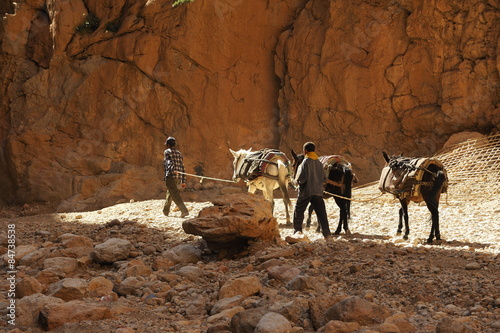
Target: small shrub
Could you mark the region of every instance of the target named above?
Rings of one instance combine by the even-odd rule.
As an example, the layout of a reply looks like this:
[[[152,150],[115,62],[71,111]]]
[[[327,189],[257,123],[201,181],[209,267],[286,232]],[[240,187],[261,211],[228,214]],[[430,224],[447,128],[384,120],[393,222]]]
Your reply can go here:
[[[172,5],[172,7],[174,7],[180,4],[186,3],[188,2],[192,2],[195,0],[176,0]]]

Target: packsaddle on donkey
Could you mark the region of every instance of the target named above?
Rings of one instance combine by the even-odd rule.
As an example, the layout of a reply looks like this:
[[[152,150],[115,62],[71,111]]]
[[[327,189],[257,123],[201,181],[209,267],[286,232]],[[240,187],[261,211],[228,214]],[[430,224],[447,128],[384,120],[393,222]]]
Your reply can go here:
[[[323,166],[327,179],[331,181],[326,183],[324,194],[324,198],[329,198],[333,196],[340,210],[339,224],[334,234],[339,235],[343,227],[346,234],[350,234],[350,231],[348,227],[348,222],[350,218],[350,200],[352,192],[352,183],[358,181],[352,170],[351,163],[346,160],[341,156],[337,155],[331,155],[329,156],[321,156],[319,159]],[[296,174],[298,167],[302,162],[305,156],[301,154],[296,154],[292,149],[291,153],[293,158],[293,169],[295,174]],[[306,228],[310,227],[313,208],[309,205],[308,216],[306,222]],[[320,232],[320,226],[318,223],[317,231]]]
[[[429,209],[432,219],[432,225],[430,234],[427,242],[432,243],[434,236],[438,242],[441,239],[439,227],[439,213],[438,208],[440,195],[447,192],[448,181],[446,171],[442,163],[438,160],[434,158],[411,158],[399,156],[388,156],[384,151],[383,156],[388,164],[383,168],[379,182],[379,189],[385,193],[390,193],[399,199],[401,206],[399,213],[399,222],[397,232],[398,236],[402,231],[402,223],[403,217],[405,222],[405,232],[403,238],[408,239],[409,231],[408,205],[410,201],[418,203],[424,201]]]
[[[278,188],[281,190],[286,212],[286,225],[291,226],[289,211],[289,207],[291,203],[288,192],[288,186],[290,179],[290,161],[283,152],[276,150],[266,148],[252,153],[251,149],[247,150],[234,151],[230,149],[230,151],[234,157],[233,166],[234,170],[233,175],[233,180],[243,179],[248,186],[248,191],[253,194],[257,190],[261,190],[266,200],[270,201],[274,210],[273,191]]]

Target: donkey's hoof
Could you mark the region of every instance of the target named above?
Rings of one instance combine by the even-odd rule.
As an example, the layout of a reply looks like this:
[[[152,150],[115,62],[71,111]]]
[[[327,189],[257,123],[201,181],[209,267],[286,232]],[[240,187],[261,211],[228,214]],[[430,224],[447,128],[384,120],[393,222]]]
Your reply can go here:
[[[443,243],[443,242],[440,237],[436,237],[435,242],[433,238],[428,238],[427,240],[427,244],[434,244],[438,245]]]
[[[397,236],[401,235],[402,231],[400,230],[398,230],[396,234]]]
[[[346,230],[345,231],[346,236],[347,235],[351,235],[352,234],[350,230],[348,229]]]
[[[404,235],[403,238],[404,240],[408,240],[409,239],[408,235]]]

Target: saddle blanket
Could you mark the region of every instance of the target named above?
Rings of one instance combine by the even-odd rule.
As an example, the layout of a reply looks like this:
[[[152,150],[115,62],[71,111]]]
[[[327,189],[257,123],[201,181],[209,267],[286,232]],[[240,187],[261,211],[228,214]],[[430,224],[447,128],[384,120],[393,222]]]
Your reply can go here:
[[[331,155],[327,156],[320,156],[319,159],[323,166],[325,170],[334,166],[338,164],[340,164],[344,166],[351,167],[351,163],[346,160],[346,159],[339,155]]]
[[[334,181],[338,183],[342,184],[344,183],[345,169],[351,169],[351,163],[349,162],[343,157],[339,155],[330,155],[328,156],[320,156],[318,160],[322,163],[326,178]],[[329,173],[333,170],[339,171],[332,175]]]
[[[440,169],[444,169],[442,163],[438,160],[434,158],[416,158],[400,163],[400,167],[392,168],[388,165],[383,168],[379,182],[379,190],[385,193],[390,193],[400,198],[410,197],[412,201],[419,202],[424,201],[420,193],[420,188],[424,174],[429,165],[433,164],[438,166]]]
[[[278,150],[272,149],[263,149],[252,153],[248,155],[240,171],[241,179],[252,180],[260,176],[265,175],[272,178],[278,176],[271,174],[268,170],[269,165],[277,165],[277,161],[280,160],[289,168],[290,166],[289,160],[284,153]]]

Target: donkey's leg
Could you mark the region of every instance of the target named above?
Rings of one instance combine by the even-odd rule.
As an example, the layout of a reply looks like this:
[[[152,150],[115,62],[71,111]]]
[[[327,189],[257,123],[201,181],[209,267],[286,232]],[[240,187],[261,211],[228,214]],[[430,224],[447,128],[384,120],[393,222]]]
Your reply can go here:
[[[350,201],[348,200],[342,199],[344,202],[344,206],[343,204],[344,209],[343,216],[343,226],[344,230],[347,235],[351,234],[348,224],[349,220],[349,205]]]
[[[272,211],[273,217],[274,215],[274,206],[275,208],[274,198],[273,194],[276,187],[276,181],[271,179],[267,178],[264,177],[262,184],[261,182],[263,194],[265,199],[271,203]],[[287,225],[291,224],[290,223],[289,216],[287,213]],[[288,214],[288,209],[287,212]]]
[[[339,208],[339,220],[337,228],[335,232],[334,233],[335,235],[339,235],[342,229],[342,227],[343,223],[346,218],[347,214],[346,208],[343,201],[345,201],[343,199],[336,197],[334,197],[334,199],[336,203]]]
[[[350,199],[352,198],[352,177],[346,177],[345,187],[344,194],[343,196]],[[351,200],[346,200],[347,218],[349,221],[350,219],[351,215]]]
[[[399,210],[399,219],[397,231],[397,235],[400,235],[402,233],[403,223],[403,209],[402,206]]]
[[[424,197],[424,199],[431,214],[432,219],[432,223],[431,230],[427,243],[432,243],[435,235],[435,237],[437,241],[441,240],[439,226],[439,217],[438,204],[439,206],[438,198],[433,197],[429,198]]]
[[[401,206],[402,206],[400,210],[400,220],[398,228],[399,234],[401,231],[400,232],[401,222],[401,215],[404,219],[405,225],[405,232],[403,237],[405,240],[409,238],[408,237],[410,232],[409,224],[408,207],[409,201],[406,199],[400,199]]]

